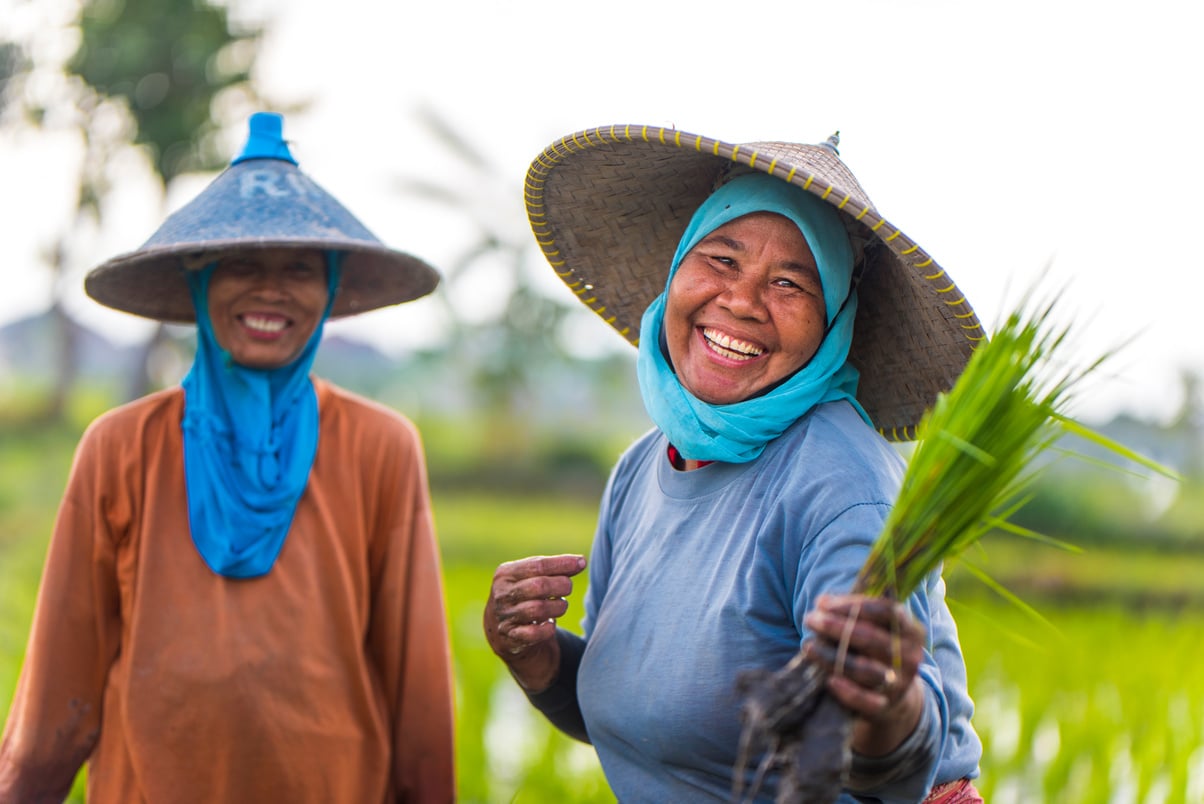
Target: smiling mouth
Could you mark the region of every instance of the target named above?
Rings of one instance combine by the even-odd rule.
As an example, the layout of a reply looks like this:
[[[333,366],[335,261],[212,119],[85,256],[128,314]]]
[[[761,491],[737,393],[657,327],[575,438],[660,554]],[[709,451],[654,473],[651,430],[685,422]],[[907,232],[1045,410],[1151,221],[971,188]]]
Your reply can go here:
[[[247,328],[255,332],[269,335],[279,333],[287,327],[288,323],[285,318],[254,315],[244,315],[239,318],[243,325]]]
[[[702,328],[702,335],[711,349],[720,356],[737,361],[748,361],[760,356],[764,350],[750,343],[729,336],[717,330],[710,328]]]

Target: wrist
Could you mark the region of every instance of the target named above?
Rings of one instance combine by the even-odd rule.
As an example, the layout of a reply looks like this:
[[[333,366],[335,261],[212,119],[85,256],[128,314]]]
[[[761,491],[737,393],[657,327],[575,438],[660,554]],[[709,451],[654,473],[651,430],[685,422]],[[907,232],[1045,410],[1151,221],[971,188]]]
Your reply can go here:
[[[852,750],[866,757],[875,757],[887,755],[899,747],[915,730],[920,721],[924,705],[924,693],[922,683],[918,677],[913,679],[906,692],[897,700],[875,717],[859,717],[854,721]]]
[[[506,657],[508,670],[516,682],[526,693],[537,694],[546,690],[555,684],[559,676],[560,654],[558,642],[555,638],[539,644],[520,654]]]

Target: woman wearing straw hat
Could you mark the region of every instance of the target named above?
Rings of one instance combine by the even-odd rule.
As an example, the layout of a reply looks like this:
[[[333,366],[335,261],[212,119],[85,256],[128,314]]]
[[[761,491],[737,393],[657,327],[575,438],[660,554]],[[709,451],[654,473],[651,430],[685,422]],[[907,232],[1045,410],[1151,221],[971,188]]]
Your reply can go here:
[[[61,801],[86,760],[89,802],[252,801],[324,802],[451,801],[454,797],[450,660],[423,452],[414,427],[400,415],[309,375],[326,319],[419,298],[434,289],[439,276],[427,263],[387,247],[295,165],[276,114],[253,115],[246,149],[196,199],[168,219],[142,248],[100,265],[85,280],[89,295],[111,307],[152,319],[197,323],[196,359],[182,386],[161,391],[100,416],[81,440],[53,533],[26,657],[0,748],[0,802]]]
[[[505,563],[496,571],[483,622],[488,640],[535,705],[568,734],[593,743],[615,794],[623,801],[729,800],[733,789],[754,789],[756,762],[734,780],[741,726],[737,678],[750,669],[777,670],[810,638],[850,649],[830,681],[830,693],[855,715],[851,763],[842,801],[979,801],[972,784],[981,754],[958,639],[938,575],[903,605],[883,605],[847,593],[895,498],[904,463],[887,441],[911,438],[923,412],[957,377],[982,332],[970,306],[931,258],[877,212],[836,152],[836,139],[818,146],[777,143],[735,145],[667,129],[614,125],[568,135],[543,152],[527,172],[527,206],[534,233],[550,263],[575,293],[638,349],[638,379],[654,429],[625,451],[607,484],[592,552],[581,637],[556,626],[585,558],[570,554]]]

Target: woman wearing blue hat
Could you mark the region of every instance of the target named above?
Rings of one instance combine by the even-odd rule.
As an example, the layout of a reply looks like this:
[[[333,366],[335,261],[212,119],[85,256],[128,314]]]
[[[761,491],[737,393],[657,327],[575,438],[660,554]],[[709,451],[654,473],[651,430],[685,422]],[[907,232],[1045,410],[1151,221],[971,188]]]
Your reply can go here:
[[[974,803],[981,744],[972,726],[964,663],[938,573],[905,602],[882,601],[849,594],[859,568],[882,529],[903,475],[903,460],[887,441],[911,438],[924,410],[952,385],[984,332],[955,285],[925,252],[877,212],[836,152],[836,140],[820,145],[773,142],[734,145],[673,129],[611,125],[564,136],[532,162],[525,187],[533,233],[551,264],[576,295],[637,348],[640,393],[655,427],[621,455],[604,493],[587,575],[582,636],[556,626],[586,558],[576,555],[533,557],[498,567],[484,614],[485,635],[535,706],[566,733],[593,744],[614,793],[624,802],[722,802],[758,790],[760,800],[803,801],[771,756],[741,758],[741,699],[737,684],[746,673],[779,671],[806,646],[832,670],[828,691],[854,716],[849,743],[829,746],[836,756],[848,751],[832,795],[841,801]]]
[[[164,321],[197,323],[195,362],[183,383],[104,414],[89,427],[79,446],[53,533],[25,660],[0,749],[0,802],[62,800],[84,762],[88,763],[88,802],[180,801],[393,802],[454,800],[450,656],[423,452],[415,427],[403,416],[310,375],[326,319],[420,298],[435,287],[439,275],[423,261],[388,248],[298,167],[283,139],[279,115],[253,115],[246,149],[197,199],[167,219],[144,246],[97,267],[85,280],[89,295],[112,308]]]

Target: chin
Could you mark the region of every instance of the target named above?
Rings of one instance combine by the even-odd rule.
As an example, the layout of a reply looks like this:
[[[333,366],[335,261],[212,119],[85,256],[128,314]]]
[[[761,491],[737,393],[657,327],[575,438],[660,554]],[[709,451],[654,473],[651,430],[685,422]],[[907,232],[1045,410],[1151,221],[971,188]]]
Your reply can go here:
[[[295,360],[295,355],[285,359],[266,357],[258,357],[250,356],[242,357],[232,354],[231,357],[236,364],[244,368],[267,371],[276,369],[287,365]]]

